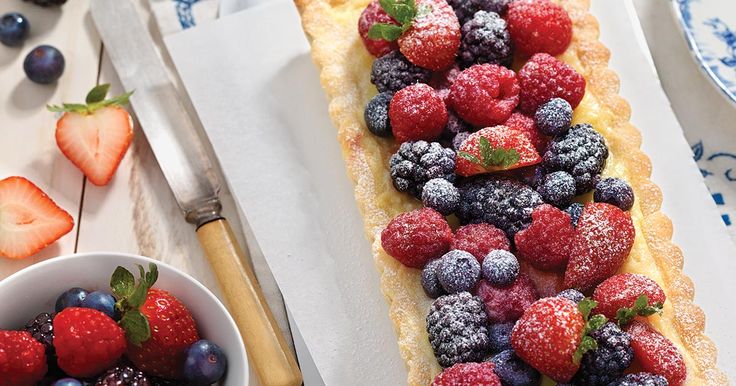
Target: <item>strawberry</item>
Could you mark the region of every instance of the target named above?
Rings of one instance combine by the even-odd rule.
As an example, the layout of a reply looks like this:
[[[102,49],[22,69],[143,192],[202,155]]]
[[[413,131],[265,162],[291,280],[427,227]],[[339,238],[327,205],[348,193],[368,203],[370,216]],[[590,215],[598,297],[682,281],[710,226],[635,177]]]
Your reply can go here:
[[[109,183],[127,150],[133,138],[133,122],[128,112],[121,106],[127,103],[131,92],[109,99],[104,99],[109,88],[109,83],[93,88],[86,97],[86,104],[64,104],[60,106],[47,106],[50,111],[63,113],[56,126],[56,138],[57,144],[62,153],[76,166],[81,170],[91,183],[101,186]]]
[[[520,131],[529,137],[530,140],[540,154],[543,154],[549,141],[549,137],[543,134],[537,127],[533,118],[525,115],[519,112],[513,112],[507,120],[502,124],[516,130]]]
[[[564,268],[570,256],[570,246],[575,234],[575,230],[571,223],[570,216],[566,213],[548,204],[544,204],[535,208],[532,213],[532,222],[529,227],[518,232],[515,236],[515,242],[518,254],[536,268],[543,270],[556,270]]]
[[[30,181],[22,177],[13,176],[0,180],[0,255],[14,259],[24,258],[32,255],[44,248],[72,230],[74,223],[73,218],[65,211],[54,203],[46,194]]]
[[[88,308],[69,307],[57,314],[53,322],[54,339],[53,343],[57,354],[59,367],[68,374],[75,377],[93,377],[114,365],[118,361],[125,351],[126,345],[124,332],[109,316],[97,310]]]
[[[613,205],[602,203],[587,203],[577,225],[575,237],[570,247],[570,259],[565,274],[564,282],[566,287],[586,290],[596,285],[612,275],[619,269],[632,248],[635,236],[635,230],[630,215]]]
[[[0,386],[30,386],[34,385],[42,379],[47,371],[45,349],[43,345],[32,337],[27,331],[0,331]]]
[[[542,159],[527,136],[506,126],[497,126],[482,129],[470,135],[459,148],[456,163],[456,173],[465,177],[479,174],[514,169],[539,163]]]
[[[676,346],[668,339],[655,330],[647,323],[635,320],[626,328],[626,332],[631,336],[631,346],[634,352],[634,357],[645,371],[665,377],[671,386],[677,386],[682,385],[687,377],[687,372],[685,363],[683,358]]]
[[[367,50],[375,57],[380,57],[398,48],[396,42],[392,42],[382,39],[372,39],[368,37],[369,30],[375,23],[384,23],[397,25],[396,21],[383,10],[378,0],[372,0],[362,12],[358,22],[358,30],[362,40]]]
[[[625,324],[637,315],[647,316],[657,312],[661,312],[662,306],[666,299],[665,293],[655,281],[643,275],[637,274],[625,273],[612,276],[598,285],[593,294],[593,298],[598,304],[597,311],[611,319],[616,318],[621,325]]]

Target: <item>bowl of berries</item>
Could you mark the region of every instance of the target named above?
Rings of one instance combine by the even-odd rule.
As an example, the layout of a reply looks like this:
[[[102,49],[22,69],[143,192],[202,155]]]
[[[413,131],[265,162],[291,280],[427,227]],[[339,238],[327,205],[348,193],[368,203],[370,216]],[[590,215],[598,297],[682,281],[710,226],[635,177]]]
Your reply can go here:
[[[207,288],[188,275],[170,266],[142,256],[113,253],[90,253],[58,257],[29,267],[0,282],[0,304],[4,304],[0,317],[0,368],[0,386],[152,386],[247,385],[249,378],[247,355],[236,325],[224,306]]]

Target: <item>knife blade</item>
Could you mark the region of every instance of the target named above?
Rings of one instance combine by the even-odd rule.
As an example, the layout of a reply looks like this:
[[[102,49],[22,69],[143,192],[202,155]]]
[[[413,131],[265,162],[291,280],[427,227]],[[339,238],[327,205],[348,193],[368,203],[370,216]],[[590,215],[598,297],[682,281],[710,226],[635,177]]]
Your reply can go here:
[[[204,149],[193,121],[168,75],[151,38],[130,0],[93,0],[90,5],[91,14],[110,58],[125,89],[135,91],[130,101],[157,161],[187,221],[196,226],[198,238],[219,282],[229,310],[239,328],[253,365],[263,385],[300,385],[302,377],[294,357],[278,328],[250,265],[242,263],[246,256],[233,234],[228,223],[221,214],[221,205],[218,197],[219,185],[212,162]]]

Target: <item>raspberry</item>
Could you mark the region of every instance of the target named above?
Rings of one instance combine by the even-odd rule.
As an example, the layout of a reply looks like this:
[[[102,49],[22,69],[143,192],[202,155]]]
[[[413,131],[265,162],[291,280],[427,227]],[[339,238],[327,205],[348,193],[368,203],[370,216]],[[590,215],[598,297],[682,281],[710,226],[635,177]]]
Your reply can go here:
[[[494,364],[489,362],[482,363],[458,363],[446,369],[441,373],[436,376],[431,386],[501,386],[501,382],[494,371]]]
[[[375,135],[382,137],[388,137],[392,135],[392,131],[388,114],[389,105],[394,93],[388,92],[382,92],[373,97],[366,106],[364,113],[364,120],[369,131]]]
[[[547,150],[543,156],[542,168],[547,173],[555,171],[564,171],[570,174],[575,180],[576,194],[584,194],[592,189],[605,165],[609,152],[604,138],[588,124],[578,124],[571,128],[567,134],[556,138],[548,145]]]
[[[433,88],[423,83],[420,83],[403,88],[395,94],[389,105],[389,116],[393,134],[397,141],[401,142],[421,140],[433,140],[438,138],[442,132],[448,120],[448,115],[446,107],[442,99]]]
[[[561,98],[553,98],[539,107],[535,113],[534,118],[535,123],[541,132],[547,135],[554,136],[564,135],[569,129],[572,121],[573,109],[567,101]]]
[[[503,287],[496,287],[492,285],[485,280],[481,280],[476,289],[476,293],[483,301],[488,318],[491,323],[502,323],[515,321],[520,317],[528,307],[538,299],[537,293],[531,280],[524,274],[520,274],[515,282],[509,286]]]
[[[438,279],[444,290],[449,293],[467,292],[474,288],[480,277],[481,269],[480,265],[473,255],[467,252],[459,250],[451,250],[442,257],[439,264],[436,269],[436,274]]]
[[[511,349],[511,334],[514,324],[512,321],[507,323],[502,323],[492,324],[489,328],[490,347],[492,352],[497,353],[506,350]]]
[[[463,226],[457,229],[450,248],[466,251],[474,255],[479,262],[482,263],[487,254],[493,250],[510,250],[510,243],[505,233],[491,224],[483,223],[471,224]]]
[[[40,342],[36,340],[26,331],[4,331],[0,330],[0,385],[14,386],[15,385],[32,385],[41,380],[47,371],[45,348]]]
[[[509,30],[515,46],[519,52],[527,56],[542,52],[552,55],[558,55],[564,52],[569,45],[572,37],[572,23],[570,17],[562,7],[547,0],[518,0],[509,5],[507,16],[507,21],[509,25]]]
[[[665,377],[658,375],[642,372],[638,372],[640,373],[629,374],[609,384],[608,386],[668,386],[668,383]]]
[[[481,300],[467,292],[461,292],[454,294],[442,296],[433,302],[427,317],[427,329],[429,340],[439,364],[444,367],[449,367],[457,363],[466,362],[480,361],[488,354],[489,346],[488,332],[486,326],[488,321]]]
[[[517,356],[512,349],[508,349],[499,353],[490,360],[495,366],[494,371],[500,379],[503,385],[514,386],[539,385],[540,379],[540,373]]]
[[[569,300],[576,304],[578,303],[585,298],[585,295],[579,291],[574,289],[567,289],[562,291],[555,296],[560,297],[561,297]],[[596,312],[598,312],[598,310],[596,307]]]
[[[491,12],[480,11],[475,14],[473,18],[464,23],[462,27],[462,39],[458,59],[465,67],[469,67],[475,64],[486,63],[502,65],[509,67],[513,58],[513,53],[510,36],[506,27],[506,23],[497,13]]]
[[[520,268],[518,260],[511,252],[503,250],[492,250],[483,261],[481,270],[484,279],[494,286],[500,287],[512,284],[517,278],[519,274]]]
[[[416,66],[410,62],[398,51],[393,51],[377,59],[373,62],[371,76],[371,82],[375,85],[379,92],[395,92],[415,83],[426,83],[430,78],[430,73],[429,71]]]
[[[372,39],[368,38],[368,32],[373,25],[379,23],[394,24],[399,25],[396,21],[383,10],[378,0],[372,0],[366,8],[362,12],[358,22],[358,30],[361,37],[366,48],[373,56],[380,57],[390,52],[398,49],[397,43],[384,40],[385,39]]]
[[[533,119],[519,112],[513,112],[503,124],[504,125],[510,128],[515,129],[525,134],[529,139],[539,153],[542,154],[546,147],[549,140],[545,135],[538,130]]]
[[[574,178],[568,173],[564,171],[556,171],[543,176],[536,189],[544,201],[559,208],[565,207],[570,204],[576,193],[576,187]]]
[[[491,64],[478,64],[470,67],[460,73],[451,87],[449,98],[450,105],[460,116],[464,120],[476,126],[483,127],[497,125],[507,120],[519,102],[520,89],[514,72],[504,67]]]
[[[633,351],[631,347],[631,339],[629,335],[621,330],[615,323],[609,322],[589,334],[597,343],[597,348],[584,354],[580,363],[580,368],[573,381],[575,384],[596,386],[605,386],[616,379],[622,376],[624,371],[629,367],[633,359]]]
[[[617,178],[606,178],[601,180],[595,185],[594,198],[594,202],[601,202],[615,205],[624,211],[628,211],[633,207],[634,199],[634,192],[630,185],[624,180]]]
[[[522,111],[529,114],[534,114],[539,106],[554,98],[561,98],[565,100],[575,109],[584,96],[586,83],[584,78],[569,65],[545,53],[540,53],[531,57],[518,73],[518,80],[521,88],[519,106]]]
[[[660,375],[666,378],[670,386],[678,386],[682,385],[687,377],[687,369],[683,358],[676,346],[668,339],[655,330],[646,323],[635,320],[626,328],[626,332],[631,336],[631,346],[633,350],[636,361],[640,364],[642,369],[650,373]]]
[[[459,205],[460,198],[458,189],[450,182],[442,178],[434,178],[425,184],[422,191],[422,201],[425,206],[436,210],[446,216],[451,214],[456,210]]]
[[[450,149],[444,148],[437,142],[429,143],[425,141],[403,142],[397,151],[390,159],[390,174],[395,188],[400,191],[409,193],[420,199],[425,184],[431,179],[442,178],[454,183],[455,177],[455,152]]]
[[[391,220],[381,234],[382,247],[387,253],[408,267],[421,268],[431,259],[438,258],[448,251],[453,236],[452,231],[444,217],[433,209],[425,208],[401,214]]]
[[[507,12],[508,6],[513,0],[448,0],[448,3],[452,6],[459,20],[461,25],[463,25],[472,18],[479,11],[493,12],[503,16]]]
[[[424,290],[427,295],[431,298],[435,299],[443,295],[447,294],[446,292],[440,283],[437,274],[437,269],[442,259],[436,259],[431,261],[426,264],[422,271],[421,278],[421,283]]]
[[[420,12],[412,22],[411,28],[399,37],[398,42],[400,50],[406,57],[410,61],[416,65],[434,71],[439,71],[450,67],[453,63],[459,47],[461,35],[459,22],[454,12],[445,0],[417,0],[416,5],[419,10],[425,9],[425,12]]]
[[[642,295],[646,295],[650,306],[658,303],[663,304],[666,300],[665,294],[661,287],[653,280],[643,275],[637,274],[625,273],[615,275],[607,279],[597,286],[592,297],[598,304],[595,311],[604,315],[611,320],[617,317],[617,312],[622,308],[633,308],[637,299]]]

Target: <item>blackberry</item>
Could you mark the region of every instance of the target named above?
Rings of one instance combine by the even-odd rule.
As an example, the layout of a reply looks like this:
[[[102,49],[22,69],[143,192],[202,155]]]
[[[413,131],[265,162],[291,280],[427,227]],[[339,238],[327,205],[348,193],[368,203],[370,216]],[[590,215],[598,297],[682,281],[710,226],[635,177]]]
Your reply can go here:
[[[460,133],[473,131],[472,126],[467,123],[457,116],[457,114],[450,110],[448,110],[448,120],[444,130],[441,138],[445,140],[452,140]]]
[[[472,290],[480,279],[481,269],[479,262],[471,253],[460,250],[452,250],[443,255],[436,270],[437,277],[444,290],[449,293],[458,293]]]
[[[106,372],[97,379],[95,386],[153,386],[153,383],[148,379],[144,373],[130,366],[118,366],[111,369]]]
[[[577,227],[578,222],[582,214],[584,207],[584,205],[580,203],[573,203],[568,206],[568,207],[563,210],[570,215],[573,227]]]
[[[624,211],[628,211],[632,208],[634,201],[634,193],[630,185],[624,180],[617,178],[605,178],[596,183],[594,194],[594,201],[606,203],[614,205]]]
[[[390,92],[382,92],[373,97],[366,106],[364,113],[364,117],[367,127],[371,133],[381,137],[390,137],[392,133],[390,122],[388,114],[389,105],[394,94]]]
[[[25,2],[32,1],[34,4],[39,5],[44,7],[49,6],[60,6],[66,3],[66,0],[24,0]]]
[[[575,289],[566,289],[556,294],[558,295],[555,296],[564,298],[570,300],[576,304],[580,302],[580,301],[584,299],[585,295],[579,291]]]
[[[573,110],[569,102],[561,98],[554,98],[539,107],[534,116],[534,120],[537,127],[544,135],[555,136],[564,135],[570,129],[570,125],[572,120]]]
[[[539,384],[541,377],[540,373],[516,355],[512,348],[501,352],[490,359],[490,362],[494,363],[494,371],[501,381],[504,386],[522,386],[535,385]]]
[[[440,365],[444,367],[449,367],[457,363],[466,362],[479,362],[488,354],[489,342],[487,326],[488,322],[483,303],[481,299],[466,292],[461,292],[456,294],[441,296],[432,303],[427,320],[427,329],[431,346]]]
[[[396,92],[412,84],[419,83],[427,83],[431,75],[431,71],[418,67],[410,62],[398,51],[393,51],[373,61],[372,67],[371,82],[376,85],[379,92]]]
[[[576,193],[576,187],[574,178],[568,173],[564,171],[557,171],[544,175],[542,178],[536,189],[544,201],[556,207],[564,207],[570,204]]]
[[[422,191],[422,201],[425,206],[436,210],[443,215],[447,216],[455,212],[459,204],[460,197],[457,188],[450,182],[442,178],[434,178],[425,184]]]
[[[437,268],[442,260],[438,258],[427,263],[422,271],[421,278],[421,283],[424,290],[427,295],[431,298],[435,299],[441,296],[446,294],[446,292],[440,283],[437,277]]]
[[[507,286],[513,283],[518,276],[520,270],[520,266],[516,257],[510,252],[503,250],[493,250],[484,258],[482,265],[482,276],[491,284],[498,287]]]
[[[629,374],[610,383],[608,386],[668,386],[668,382],[666,378],[662,376],[644,372]]]
[[[624,371],[628,368],[633,359],[633,350],[631,347],[631,338],[627,333],[623,331],[614,322],[608,322],[600,328],[590,333],[590,336],[596,340],[598,344],[598,348],[584,354],[580,364],[580,368],[574,379],[575,385],[586,386],[607,385],[622,376]]]
[[[23,329],[31,334],[33,338],[43,344],[46,350],[47,356],[53,356],[55,351],[53,344],[54,335],[53,326],[53,318],[52,314],[46,313],[40,313],[33,319],[27,322]]]
[[[575,178],[576,194],[582,194],[591,190],[596,182],[608,156],[608,150],[604,138],[594,130],[590,124],[579,124],[572,127],[567,134],[553,139],[549,144],[543,158],[542,166],[546,172],[560,171],[566,171]]]
[[[513,57],[513,52],[511,42],[511,38],[507,28],[506,22],[495,12],[478,11],[473,17],[462,25],[462,39],[458,57],[459,61],[465,67],[469,67],[475,64],[484,63],[497,64],[509,67]]]
[[[402,143],[397,152],[390,157],[390,174],[396,189],[403,192],[407,192],[420,199],[425,182],[437,178],[443,178],[453,183],[455,179],[455,152],[451,149],[445,148],[436,142],[419,141]]]
[[[456,214],[463,223],[479,223],[484,222],[489,223],[503,230],[512,240],[516,232],[531,224],[531,213],[536,206],[543,204],[543,201],[538,193],[525,184],[509,178],[490,176],[485,176],[463,180],[458,186],[461,198],[460,206]]]
[[[501,15],[505,14],[508,8],[508,5],[515,0],[448,0],[449,5],[453,8],[461,25],[463,25],[472,18],[479,11],[494,12]]]
[[[490,348],[492,352],[497,353],[512,348],[511,343],[511,335],[515,322],[510,322],[508,323],[499,323],[491,325],[489,329]]]
[[[458,151],[463,143],[471,134],[470,132],[458,132],[460,133],[456,134],[452,140],[452,148],[456,151]]]

